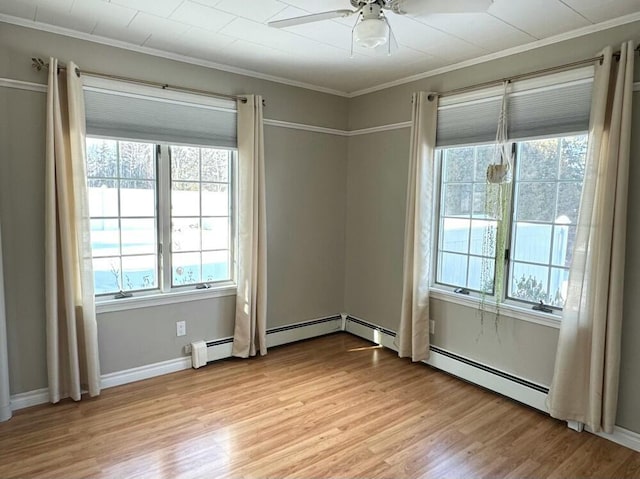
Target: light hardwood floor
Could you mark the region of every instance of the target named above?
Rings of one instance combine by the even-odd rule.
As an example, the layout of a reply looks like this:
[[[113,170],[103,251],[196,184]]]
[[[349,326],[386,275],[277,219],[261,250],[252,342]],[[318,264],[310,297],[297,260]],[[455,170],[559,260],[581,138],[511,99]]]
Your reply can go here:
[[[272,349],[267,356],[250,360],[223,360],[199,370],[190,370],[103,391],[99,398],[37,407],[18,412],[9,422],[0,424],[0,478],[19,477],[73,478],[96,477],[320,478],[507,477],[640,477],[640,454],[590,434],[572,432],[564,424],[519,404],[422,365],[399,359],[394,353],[347,334],[341,333]]]

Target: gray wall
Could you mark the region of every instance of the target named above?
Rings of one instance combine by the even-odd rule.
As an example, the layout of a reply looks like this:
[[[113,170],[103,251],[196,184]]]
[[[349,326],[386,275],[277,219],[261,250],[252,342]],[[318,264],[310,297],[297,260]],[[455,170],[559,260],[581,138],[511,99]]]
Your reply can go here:
[[[629,179],[630,183],[628,202],[627,237],[627,245],[625,271],[625,287],[621,366],[617,423],[640,433],[640,314],[640,243],[638,239],[640,235],[640,215],[637,207],[640,203],[640,188],[635,187],[640,181],[640,91],[635,91],[633,102],[633,131],[631,139],[631,158]],[[636,57],[636,81],[640,80],[640,62]]]
[[[0,218],[2,222],[6,313],[11,392],[15,393],[46,387],[44,312],[44,166],[45,94],[0,88],[0,102],[2,114],[0,118]]]
[[[268,328],[343,312],[346,172],[347,143],[344,137],[266,126],[265,133],[268,233]],[[2,222],[11,390],[13,394],[46,387],[44,300],[44,192],[45,93],[0,87],[0,141],[0,218]],[[348,99],[219,71],[6,24],[0,23],[0,77],[39,83],[46,83],[46,74],[32,71],[30,58],[56,56],[62,61],[73,60],[86,70],[93,70],[232,94],[254,93],[263,95],[266,101],[265,118],[344,129],[347,121]],[[180,357],[185,344],[197,339],[214,339],[232,335],[235,297],[227,297],[98,314],[101,369],[103,374]],[[187,320],[187,336],[176,338],[175,321]]]
[[[347,216],[345,308],[349,314],[393,330],[397,331],[402,291],[402,267],[410,130],[407,128],[374,134],[357,136],[349,138],[349,152],[347,194]],[[436,321],[436,333],[432,338],[433,344],[538,383],[549,385],[552,376],[558,329],[500,316],[498,334],[495,333],[494,318],[487,314],[482,328],[476,310],[449,302],[431,299],[431,315]]]
[[[393,330],[398,327],[402,284],[402,260],[409,147],[409,129],[403,129],[349,138],[349,158],[348,163],[345,309],[350,314]],[[486,318],[483,332],[476,309],[445,301],[431,299],[431,313],[436,322],[436,333],[432,337],[433,344],[547,386],[551,380],[558,334],[557,329],[501,315],[496,333],[492,317]],[[572,40],[353,98],[349,110],[349,129],[358,129],[401,122],[410,120],[410,97],[413,90],[444,91],[595,56],[606,44],[616,46],[626,39],[638,39],[640,22],[631,24]],[[640,306],[640,244],[634,240],[640,232],[640,221],[635,208],[630,207],[628,223],[628,240],[620,398],[617,424],[640,433],[640,347],[640,326],[635,312]],[[635,205],[640,199],[640,193],[632,184],[640,182],[640,166],[636,160],[640,154],[640,93],[635,93],[634,128],[629,205]],[[636,60],[636,80],[640,79],[640,61]]]
[[[402,266],[406,192],[408,168],[409,128],[380,133],[350,137],[347,188],[347,220],[345,308],[348,313],[394,330],[397,326],[402,285]]]
[[[347,138],[267,126],[266,132],[269,286],[268,324],[273,327],[344,311],[390,329],[397,329],[401,293],[402,257],[409,133],[407,129]],[[410,93],[417,90],[446,90],[595,55],[604,46],[637,36],[637,23],[347,100],[333,96],[0,23],[0,77],[43,83],[44,77],[31,71],[30,57],[55,55],[63,61],[73,58],[82,68],[228,93],[256,92],[267,98],[266,118],[311,124],[341,129],[358,129],[410,120]],[[44,94],[0,87],[0,144],[0,219],[3,229],[7,314],[12,394],[46,386],[43,277]],[[233,296],[172,305],[101,314],[98,319],[103,374],[181,356],[181,347],[191,340],[232,335]],[[501,316],[497,335],[489,318],[481,335],[476,310],[441,300],[432,300],[432,313],[437,322],[434,344],[545,385],[550,382],[557,339],[557,329]],[[640,230],[640,221],[631,207],[629,214],[629,233],[622,364],[618,424],[640,433],[640,383],[640,324],[633,313],[640,301],[633,293],[640,287],[640,247],[632,241]],[[636,93],[634,120],[633,159],[640,155],[640,108]],[[187,319],[188,336],[175,338],[175,320]],[[631,180],[640,181],[640,167],[632,161]],[[630,202],[634,205],[640,192],[630,188]]]
[[[268,311],[269,327],[289,324],[343,312],[344,284],[346,169],[347,138],[338,136],[272,127],[265,127],[265,155],[267,159],[268,257]]]

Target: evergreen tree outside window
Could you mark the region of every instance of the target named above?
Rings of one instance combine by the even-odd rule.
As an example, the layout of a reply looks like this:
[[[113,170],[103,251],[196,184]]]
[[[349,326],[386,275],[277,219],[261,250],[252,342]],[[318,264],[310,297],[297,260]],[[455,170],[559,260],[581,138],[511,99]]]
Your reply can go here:
[[[156,291],[167,292],[175,288],[196,286],[202,288],[233,281],[233,227],[232,214],[233,166],[234,150],[228,149],[191,146],[170,146],[151,143],[87,137],[87,175],[91,224],[91,235],[95,290],[96,295],[128,295],[132,293]]]
[[[507,252],[482,247],[483,238],[494,235],[498,223],[485,210],[486,167],[490,162],[493,145],[477,145],[440,149],[440,195],[435,283],[456,288],[464,288],[479,294],[493,295],[495,290],[495,261],[505,261],[505,281],[503,298],[527,303],[542,303],[558,308],[563,308],[579,207],[587,144],[587,134],[516,141],[516,153],[512,192],[506,210],[512,213],[507,219]],[[482,262],[491,265],[488,275],[482,271]]]

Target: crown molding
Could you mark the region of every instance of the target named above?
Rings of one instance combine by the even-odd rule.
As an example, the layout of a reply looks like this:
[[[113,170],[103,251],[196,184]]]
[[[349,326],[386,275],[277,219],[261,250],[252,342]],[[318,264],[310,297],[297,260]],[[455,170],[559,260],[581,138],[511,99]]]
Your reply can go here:
[[[8,15],[0,14],[0,22],[6,23],[56,34],[163,58],[259,79],[347,98],[353,98],[397,86],[495,60],[573,39],[635,22],[640,20],[640,11],[610,20],[574,30],[536,41],[444,67],[413,75],[352,92],[347,92],[249,70],[178,54],[163,51],[86,33]]]
[[[109,38],[77,31],[44,23],[38,22],[8,15],[0,14],[0,22],[47,32],[109,46],[167,59],[209,68],[231,73],[305,89],[347,98],[349,93],[329,88],[254,71],[179,54],[133,44]]]
[[[413,75],[349,93],[346,95],[350,98],[356,97],[412,82],[457,70],[528,51],[562,42],[602,31],[638,21],[640,21],[640,12],[638,12],[610,20],[574,30],[504,50],[454,64],[422,73]]]

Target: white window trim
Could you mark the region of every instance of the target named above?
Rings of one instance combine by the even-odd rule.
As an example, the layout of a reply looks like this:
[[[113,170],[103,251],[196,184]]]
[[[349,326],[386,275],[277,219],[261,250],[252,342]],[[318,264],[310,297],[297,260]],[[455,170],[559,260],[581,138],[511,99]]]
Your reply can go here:
[[[235,296],[237,293],[236,283],[229,283],[205,289],[174,290],[170,292],[161,293],[157,290],[155,290],[127,298],[115,299],[106,296],[96,297],[96,313],[98,314],[167,305],[195,301],[207,300],[220,297]]]
[[[461,305],[480,310],[482,305],[482,301],[479,294],[471,290],[468,295],[452,292],[456,287],[445,285],[437,282],[437,256],[439,232],[440,210],[441,166],[441,158],[438,157],[443,149],[453,147],[438,147],[435,152],[436,158],[433,168],[433,177],[439,179],[436,186],[431,229],[438,232],[432,236],[431,252],[431,260],[430,297],[447,302]],[[497,307],[494,296],[487,295],[483,308],[487,312],[494,313],[499,310],[500,315],[549,327],[559,329],[562,318],[562,309],[552,308],[551,314],[531,309],[530,303],[511,299],[505,295],[499,302]],[[510,142],[520,142],[548,138],[548,135],[510,139]],[[471,144],[455,145],[455,148],[470,146],[478,146],[492,144],[485,142]],[[584,131],[563,134],[560,136],[584,135],[589,133]]]
[[[166,265],[161,261],[158,266],[159,280],[158,288],[148,290],[132,291],[132,297],[115,298],[116,292],[94,295],[97,314],[143,308],[208,299],[227,296],[235,296],[237,292],[237,268],[238,262],[236,256],[238,249],[237,220],[238,202],[237,165],[237,149],[223,148],[231,151],[230,168],[230,177],[231,201],[229,214],[231,231],[229,252],[231,262],[230,267],[231,278],[228,280],[208,283],[206,282],[188,285],[171,286],[171,276],[167,276],[167,271],[171,272],[171,268]],[[157,211],[158,231],[158,245],[162,245],[159,255],[159,260],[165,254],[171,254],[166,252],[166,246],[161,240],[166,237],[170,239],[170,226],[165,217],[170,218],[170,179],[167,170],[158,169],[156,181],[158,190],[164,188],[164,194],[159,195],[159,201],[156,207]],[[152,142],[154,146],[159,146],[170,159],[168,144]],[[209,284],[208,288],[198,289],[197,284]],[[117,137],[108,139],[123,141]],[[97,138],[107,138],[105,137],[91,136]]]
[[[549,327],[559,330],[562,317],[560,311],[549,313],[539,312],[516,304],[511,300],[501,301],[496,309],[494,296],[487,296],[483,305],[480,297],[473,293],[466,295],[455,293],[451,290],[439,285],[433,285],[430,289],[430,298],[439,300],[468,307],[478,311],[483,307],[485,312],[494,313],[498,310],[500,317],[506,317]]]
[[[231,191],[229,216],[231,232],[229,249],[231,279],[224,281],[208,283],[211,287],[204,289],[197,289],[195,284],[184,286],[171,286],[171,275],[167,275],[166,264],[161,261],[158,266],[159,280],[158,289],[132,292],[134,296],[114,299],[114,293],[95,295],[96,312],[100,313],[150,307],[236,295],[238,236],[236,231],[238,218],[237,148],[224,148],[231,151],[230,186]],[[207,109],[236,112],[238,103],[234,100],[218,98],[183,92],[145,85],[140,85],[118,80],[87,76],[83,81],[84,90],[101,91],[136,98],[149,98],[158,101]],[[170,218],[170,202],[169,198],[170,180],[168,170],[159,168],[156,183],[158,190],[164,189],[157,206],[158,236],[158,245],[162,244],[165,238],[170,238],[170,224],[167,224],[167,217]],[[159,145],[167,157],[169,144],[145,139],[127,139],[126,141],[137,141]],[[168,254],[168,244],[163,244],[159,257]],[[90,135],[94,137],[123,141],[123,138],[107,137],[96,135]],[[200,145],[188,144],[183,146],[213,148],[209,145]]]

